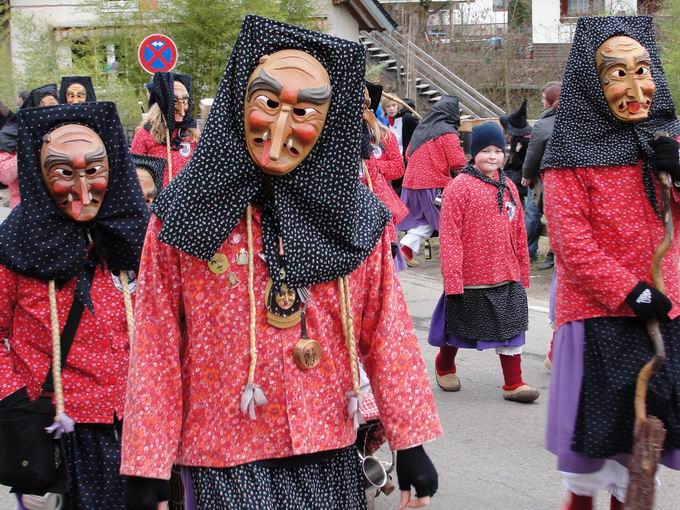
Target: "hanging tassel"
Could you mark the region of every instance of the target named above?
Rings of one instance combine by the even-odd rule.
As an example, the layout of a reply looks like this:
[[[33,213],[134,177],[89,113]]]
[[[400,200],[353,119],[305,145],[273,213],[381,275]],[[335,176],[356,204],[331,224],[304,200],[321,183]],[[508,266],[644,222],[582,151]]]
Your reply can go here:
[[[45,429],[49,434],[54,433],[54,438],[58,439],[65,433],[70,433],[74,431],[74,420],[69,417],[65,412],[61,412],[56,414],[53,424]]]
[[[263,391],[259,385],[252,383],[254,384],[247,384],[241,396],[240,409],[243,414],[249,416],[252,421],[256,419],[255,407],[266,405],[267,401]]]
[[[353,421],[353,427],[355,430],[358,429],[360,422],[360,406],[364,397],[360,394],[359,396],[355,395],[354,391],[348,391],[346,394],[347,406],[347,410],[349,418]]]

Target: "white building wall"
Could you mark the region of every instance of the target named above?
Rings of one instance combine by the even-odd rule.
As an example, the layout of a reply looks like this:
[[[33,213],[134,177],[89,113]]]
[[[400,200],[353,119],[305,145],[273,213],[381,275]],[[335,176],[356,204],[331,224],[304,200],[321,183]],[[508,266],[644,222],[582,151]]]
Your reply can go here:
[[[532,0],[532,38],[534,44],[567,44],[571,43],[575,26],[575,19],[571,18],[568,22],[562,22],[560,14],[560,0]],[[637,0],[606,0],[605,5],[605,13],[614,15],[629,14],[637,14]]]
[[[318,15],[326,18],[325,25],[326,32],[331,35],[354,41],[358,41],[359,33],[359,27],[358,23],[353,17],[345,6],[341,5],[333,5],[332,0],[318,0]]]

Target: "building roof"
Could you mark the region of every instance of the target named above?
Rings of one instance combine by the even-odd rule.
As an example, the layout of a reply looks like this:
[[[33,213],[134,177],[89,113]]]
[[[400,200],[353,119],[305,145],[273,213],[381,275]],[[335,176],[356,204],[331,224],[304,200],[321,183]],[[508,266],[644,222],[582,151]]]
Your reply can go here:
[[[390,31],[395,30],[398,25],[384,9],[377,0],[332,0],[333,5],[344,5],[357,22],[360,30],[373,31],[371,30],[386,31]]]

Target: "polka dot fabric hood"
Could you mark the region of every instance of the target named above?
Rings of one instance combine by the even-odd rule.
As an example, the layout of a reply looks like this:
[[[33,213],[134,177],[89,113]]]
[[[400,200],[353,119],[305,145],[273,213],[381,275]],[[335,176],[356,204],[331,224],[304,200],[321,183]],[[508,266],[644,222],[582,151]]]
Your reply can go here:
[[[268,267],[275,284],[279,284],[279,269],[285,266],[287,285],[298,288],[334,279],[352,272],[370,253],[380,237],[389,219],[389,212],[359,180],[361,121],[363,98],[365,51],[360,44],[255,16],[247,16],[232,53],[196,152],[187,166],[171,183],[153,205],[153,210],[162,220],[160,240],[200,259],[208,260],[219,248],[243,215],[248,204],[254,201],[263,202],[263,239]],[[271,191],[265,194],[262,189],[266,177],[249,156],[245,142],[243,102],[248,79],[261,57],[283,49],[298,49],[308,52],[322,63],[330,75],[332,90],[331,104],[324,129],[316,145],[306,159],[287,175],[270,178]],[[278,257],[277,239],[281,235],[286,255]]]
[[[22,200],[0,227],[0,263],[19,274],[44,280],[52,279],[63,282],[74,277],[83,277],[88,260],[86,249],[88,231],[94,241],[98,262],[105,263],[109,270],[137,270],[148,219],[147,209],[114,103],[102,102],[24,109],[17,113],[19,139],[18,148],[19,186]],[[40,152],[43,136],[58,126],[73,123],[85,124],[98,133],[105,146],[110,168],[108,188],[97,217],[89,223],[76,223],[60,211],[43,183],[40,164]],[[77,290],[84,303],[91,307],[87,285],[80,285],[86,278],[81,278]]]
[[[192,91],[192,81],[189,75],[170,72],[156,72],[153,77],[149,100],[149,105],[158,104],[165,120],[168,128],[171,133],[177,128],[182,129],[196,127],[196,122],[192,115],[193,104]],[[181,123],[176,123],[174,116],[175,109],[174,80],[183,84],[189,95],[189,104],[184,118]],[[177,140],[173,148],[178,150],[179,146],[179,140]]]
[[[675,116],[675,108],[658,54],[652,17],[647,16],[630,17],[582,17],[578,21],[569,57],[566,66],[554,129],[541,164],[541,168],[557,168],[622,165],[636,164],[641,158],[651,156],[652,152],[648,142],[652,140],[657,130],[663,130],[674,136],[680,135],[680,125]],[[648,119],[637,124],[627,124],[616,119],[610,110],[604,95],[596,67],[596,50],[606,40],[617,35],[625,35],[638,41],[647,49],[651,58],[651,74],[656,86]],[[651,174],[647,171],[648,177],[651,185]]]

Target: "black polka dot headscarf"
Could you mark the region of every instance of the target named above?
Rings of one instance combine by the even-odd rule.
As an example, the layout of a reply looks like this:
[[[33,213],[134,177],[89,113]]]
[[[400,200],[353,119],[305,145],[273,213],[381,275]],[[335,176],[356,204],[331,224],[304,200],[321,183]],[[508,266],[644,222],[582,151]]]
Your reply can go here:
[[[114,103],[100,102],[26,109],[18,111],[18,161],[21,202],[0,226],[0,263],[17,273],[44,280],[66,281],[74,277],[79,278],[76,294],[88,308],[92,306],[85,277],[86,265],[93,263],[103,263],[111,270],[137,270],[148,219],[148,213],[122,127]],[[92,222],[82,223],[73,221],[58,208],[43,182],[40,165],[40,152],[44,136],[62,124],[84,124],[97,132],[105,145],[110,169],[108,188],[97,217]],[[88,236],[95,242],[94,250],[87,251]]]
[[[256,16],[247,16],[233,50],[196,152],[187,166],[171,183],[153,205],[153,210],[162,220],[160,240],[207,261],[219,248],[243,215],[248,204],[254,201],[263,202],[263,239],[269,272],[277,286],[281,267],[286,267],[286,283],[292,287],[302,287],[334,279],[350,273],[368,256],[380,237],[390,214],[358,179],[364,79],[365,50],[360,44]],[[308,52],[322,63],[330,76],[332,91],[331,103],[324,129],[316,145],[306,159],[287,175],[271,178],[271,192],[263,192],[264,175],[251,159],[245,144],[243,102],[248,79],[262,56],[284,49],[298,49]],[[277,239],[281,235],[286,255],[278,257]]]
[[[610,166],[635,164],[642,158],[649,159],[653,153],[649,144],[657,130],[667,131],[672,137],[680,134],[680,125],[675,116],[675,108],[658,54],[652,17],[646,16],[602,17],[582,17],[578,21],[564,76],[554,129],[541,164],[542,168],[558,168]],[[636,40],[647,49],[651,58],[651,74],[656,86],[648,119],[637,124],[627,124],[616,119],[610,110],[604,95],[596,67],[596,50],[606,39],[622,34]],[[650,165],[645,163],[643,179],[650,201],[658,213]]]

